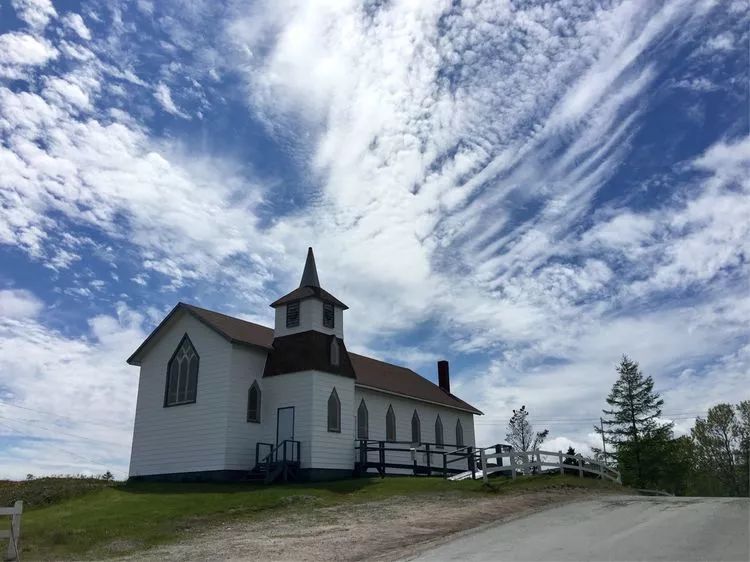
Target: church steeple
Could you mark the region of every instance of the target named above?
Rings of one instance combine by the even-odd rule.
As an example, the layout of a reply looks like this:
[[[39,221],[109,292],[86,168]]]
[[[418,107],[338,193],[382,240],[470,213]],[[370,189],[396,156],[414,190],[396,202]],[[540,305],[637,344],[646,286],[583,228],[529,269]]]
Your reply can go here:
[[[320,286],[315,260],[312,247],[308,249],[305,265],[299,287],[271,304],[276,311],[275,317],[275,337],[308,331],[315,331],[343,338],[343,313],[348,307]]]
[[[300,287],[307,287],[305,286],[321,288],[318,276],[312,247],[309,247],[303,273],[301,278]]]

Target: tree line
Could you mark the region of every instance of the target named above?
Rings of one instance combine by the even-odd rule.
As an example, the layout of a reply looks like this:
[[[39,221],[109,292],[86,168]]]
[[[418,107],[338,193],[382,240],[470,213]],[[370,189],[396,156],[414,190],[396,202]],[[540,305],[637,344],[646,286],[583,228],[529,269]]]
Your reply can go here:
[[[704,418],[699,416],[689,434],[675,437],[673,423],[662,419],[662,408],[664,401],[654,389],[654,382],[651,376],[644,376],[637,363],[624,355],[616,369],[619,376],[606,399],[609,408],[603,409],[602,425],[593,428],[603,439],[603,448],[593,448],[597,459],[617,468],[621,472],[623,484],[640,489],[658,489],[677,495],[716,496],[748,496],[750,484],[750,400],[744,400],[735,405],[723,403],[711,407]],[[507,427],[506,441],[517,451],[527,452],[538,448],[548,436],[548,430],[535,431],[528,419],[529,411],[524,407],[514,411]],[[577,461],[568,457],[563,464],[575,465]],[[572,447],[567,450],[568,456],[576,453]]]
[[[673,423],[662,420],[663,399],[654,390],[654,382],[651,376],[644,376],[636,362],[625,356],[617,367],[618,377],[606,399],[609,408],[603,409],[604,416],[602,426],[593,428],[602,437],[606,447],[593,450],[599,457],[616,466],[622,475],[623,483],[637,488],[658,489],[677,495],[748,496],[750,477],[750,400],[744,400],[735,405],[723,403],[710,407],[705,418],[698,417],[689,435],[674,437]]]

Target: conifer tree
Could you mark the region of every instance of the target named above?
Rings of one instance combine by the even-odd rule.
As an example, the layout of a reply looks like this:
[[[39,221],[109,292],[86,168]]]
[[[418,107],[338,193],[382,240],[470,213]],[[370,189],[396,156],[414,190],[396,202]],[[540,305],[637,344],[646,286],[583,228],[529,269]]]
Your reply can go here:
[[[656,453],[672,435],[671,424],[660,424],[658,420],[661,414],[662,399],[653,389],[654,383],[651,376],[645,377],[636,362],[624,356],[616,369],[619,376],[606,400],[611,409],[604,409],[603,429],[595,426],[596,433],[604,435],[604,440],[608,444],[606,457],[615,459],[626,479],[631,479],[639,486],[643,486],[649,471],[658,461]]]

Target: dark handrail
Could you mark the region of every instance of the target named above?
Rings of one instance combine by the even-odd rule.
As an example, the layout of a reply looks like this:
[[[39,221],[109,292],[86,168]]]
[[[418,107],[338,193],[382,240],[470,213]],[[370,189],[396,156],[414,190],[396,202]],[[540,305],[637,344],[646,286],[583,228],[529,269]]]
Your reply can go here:
[[[287,439],[276,445],[275,447],[267,443],[256,443],[256,464],[264,464],[267,466],[274,460],[278,460],[278,453],[280,449],[283,450],[283,461],[296,462],[300,462],[300,441]],[[266,456],[259,460],[258,459],[258,455],[259,445],[271,446],[271,449]],[[292,459],[287,459],[287,442],[292,444],[291,453],[292,451]]]

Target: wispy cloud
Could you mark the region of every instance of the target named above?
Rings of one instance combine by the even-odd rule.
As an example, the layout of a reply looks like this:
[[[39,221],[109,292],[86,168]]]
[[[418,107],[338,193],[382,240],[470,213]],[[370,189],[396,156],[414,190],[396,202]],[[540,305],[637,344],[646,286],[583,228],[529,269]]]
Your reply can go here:
[[[178,109],[172,98],[170,89],[165,83],[159,83],[155,89],[154,96],[165,111],[174,115],[189,119],[189,116]]]
[[[741,65],[748,40],[739,11],[730,17],[710,1],[508,4],[500,1],[461,6],[450,3],[312,3],[290,1],[179,4],[141,2],[58,16],[49,3],[14,2],[26,27],[0,35],[0,73],[25,85],[0,84],[0,242],[54,273],[52,297],[106,305],[106,312],[79,312],[80,335],[60,334],[46,320],[50,300],[12,287],[0,300],[10,313],[0,340],[6,366],[64,372],[85,386],[92,364],[108,364],[106,381],[122,376],[121,362],[136,341],[179,298],[212,298],[219,308],[258,320],[268,320],[267,303],[297,282],[305,247],[314,245],[323,283],[347,303],[347,346],[432,372],[435,358],[454,357],[455,389],[487,411],[479,434],[482,440],[500,441],[508,409],[524,402],[549,420],[572,408],[594,418],[614,376],[613,365],[623,351],[639,359],[676,410],[703,409],[715,400],[732,399],[748,379],[747,338],[748,172],[747,118],[713,118],[699,133],[657,132],[673,96],[685,94],[706,113],[708,95],[741,100],[746,91],[720,63]],[[591,440],[590,426],[557,423],[553,433],[582,447]],[[42,348],[36,366],[18,365],[17,349],[30,349],[34,341]],[[132,391],[106,390],[127,418],[132,409]],[[79,375],[53,357],[54,348],[65,349]],[[14,402],[34,394],[12,382]],[[237,147],[222,138],[241,129]],[[52,404],[17,402],[45,412]],[[41,452],[35,447],[16,453],[28,459]]]

